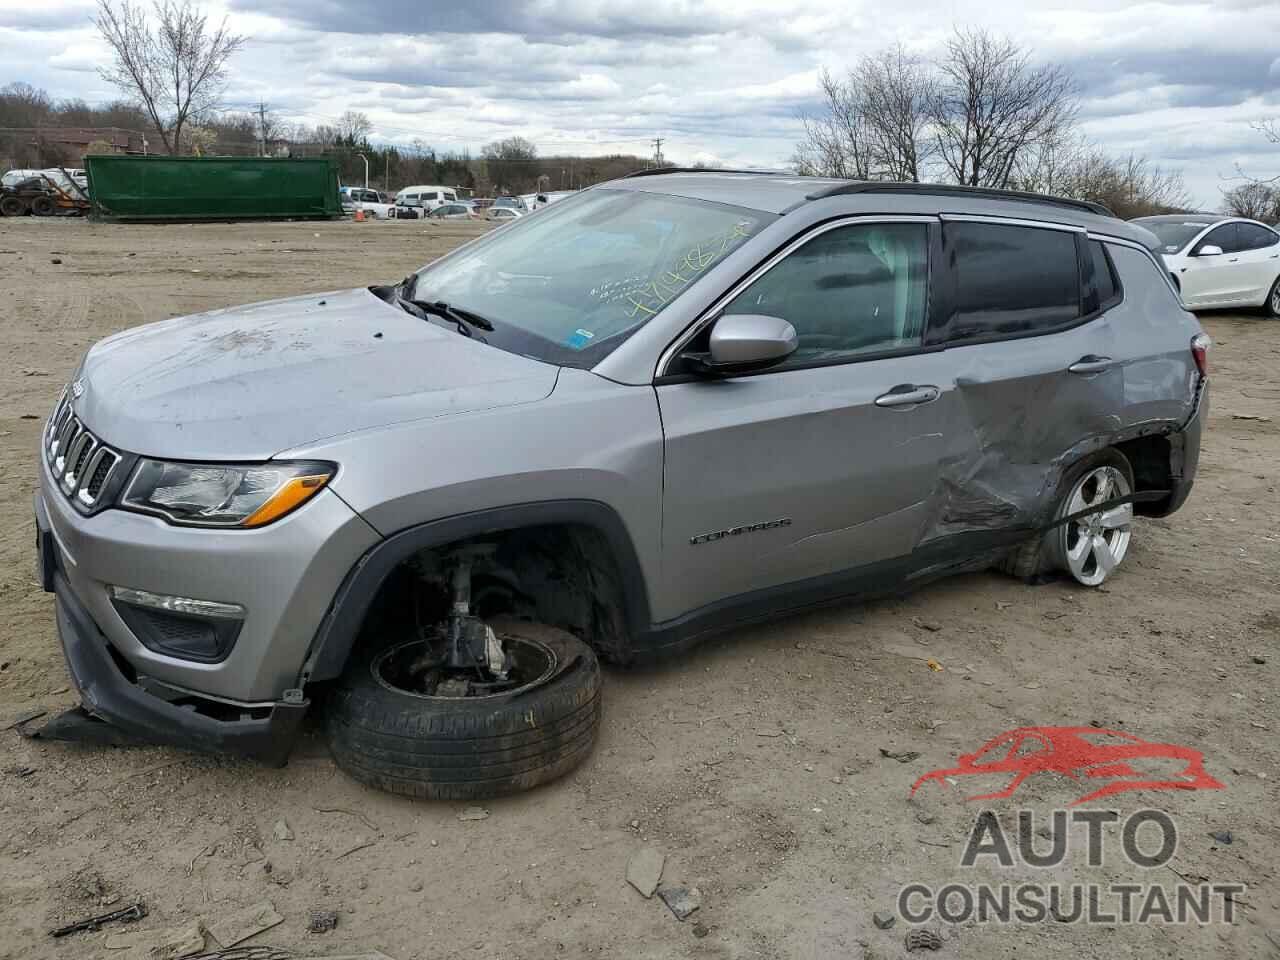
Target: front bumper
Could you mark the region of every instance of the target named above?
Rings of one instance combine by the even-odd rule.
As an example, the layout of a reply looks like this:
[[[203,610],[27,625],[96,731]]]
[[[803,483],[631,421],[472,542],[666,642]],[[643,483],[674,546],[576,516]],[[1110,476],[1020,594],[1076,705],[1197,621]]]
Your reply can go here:
[[[111,644],[74,591],[63,568],[60,549],[52,533],[43,500],[37,495],[36,503],[39,571],[45,589],[55,594],[56,626],[70,676],[86,711],[140,739],[202,751],[239,753],[276,766],[286,761],[309,703],[300,697],[290,702],[243,704],[207,698],[163,684],[148,683]]]
[[[263,528],[244,530],[187,528],[170,525],[158,518],[113,508],[85,516],[73,508],[44,466],[35,510],[58,548],[59,567],[68,587],[108,642],[139,675],[213,699],[245,704],[279,701],[286,690],[299,687],[300,673],[317,628],[349,568],[381,537],[333,492],[324,490],[299,510]],[[204,662],[147,646],[112,602],[111,586],[238,605],[246,611],[234,644],[222,659]]]

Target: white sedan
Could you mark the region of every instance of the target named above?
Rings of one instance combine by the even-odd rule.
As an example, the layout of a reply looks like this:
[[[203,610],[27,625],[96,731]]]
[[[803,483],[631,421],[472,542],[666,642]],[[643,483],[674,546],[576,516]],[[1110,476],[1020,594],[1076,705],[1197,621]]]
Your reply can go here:
[[[1191,309],[1261,307],[1273,317],[1280,317],[1280,233],[1260,222],[1244,219],[1190,214],[1146,217],[1133,221],[1154,233],[1160,242],[1159,249],[1186,306]]]

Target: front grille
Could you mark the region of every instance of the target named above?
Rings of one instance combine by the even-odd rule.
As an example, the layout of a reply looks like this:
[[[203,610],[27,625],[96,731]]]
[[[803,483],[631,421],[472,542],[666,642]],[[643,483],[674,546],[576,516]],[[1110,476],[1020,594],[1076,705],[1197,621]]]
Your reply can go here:
[[[67,498],[88,509],[95,506],[105,486],[122,458],[118,452],[104,444],[86,428],[75,414],[69,394],[64,392],[47,424],[42,445],[45,460],[58,485]]]

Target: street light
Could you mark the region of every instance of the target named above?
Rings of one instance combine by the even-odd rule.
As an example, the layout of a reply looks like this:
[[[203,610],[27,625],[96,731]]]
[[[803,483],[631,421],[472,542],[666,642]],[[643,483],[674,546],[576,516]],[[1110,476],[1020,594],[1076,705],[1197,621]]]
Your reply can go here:
[[[369,162],[366,156],[362,153],[355,154],[360,157],[364,162],[365,173],[364,184],[365,189],[368,189],[369,185]]]

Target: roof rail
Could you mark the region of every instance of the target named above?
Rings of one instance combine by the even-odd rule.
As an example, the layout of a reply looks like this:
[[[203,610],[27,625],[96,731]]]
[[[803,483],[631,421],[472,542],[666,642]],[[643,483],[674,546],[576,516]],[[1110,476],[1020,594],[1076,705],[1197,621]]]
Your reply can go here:
[[[864,193],[901,193],[933,196],[982,197],[1032,203],[1070,208],[1112,218],[1116,216],[1108,207],[1094,202],[1039,194],[1021,191],[962,185],[942,185],[902,182],[852,181],[816,191],[805,198],[811,200],[834,196]]]
[[[745,174],[778,176],[784,173],[783,171],[776,171],[752,169],[732,169],[693,167],[667,167],[665,168],[651,168],[637,171],[624,175],[622,179],[668,174],[688,174],[695,173],[718,174]]]

